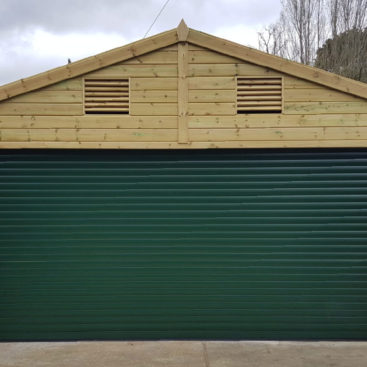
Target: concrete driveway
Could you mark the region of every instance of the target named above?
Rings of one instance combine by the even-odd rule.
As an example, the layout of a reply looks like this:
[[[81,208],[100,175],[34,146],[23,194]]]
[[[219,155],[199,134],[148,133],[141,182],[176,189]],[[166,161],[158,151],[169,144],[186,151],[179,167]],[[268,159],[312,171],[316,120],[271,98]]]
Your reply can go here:
[[[98,367],[169,367],[293,367],[367,367],[367,342],[241,342],[216,342],[160,341],[158,342],[69,342],[13,343],[0,343],[0,367],[7,367]]]

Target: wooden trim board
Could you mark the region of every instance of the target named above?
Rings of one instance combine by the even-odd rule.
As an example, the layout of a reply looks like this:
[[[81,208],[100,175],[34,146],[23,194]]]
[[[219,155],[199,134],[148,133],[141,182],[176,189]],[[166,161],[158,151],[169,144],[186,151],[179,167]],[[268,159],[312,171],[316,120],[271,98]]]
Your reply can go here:
[[[188,90],[188,42],[180,42],[178,45],[178,94],[177,92],[178,100],[178,143],[186,143],[189,141],[188,122],[188,103],[189,99]]]
[[[178,28],[105,52],[67,65],[56,68],[34,76],[10,83],[0,87],[0,101],[31,91],[44,87],[118,63],[183,41],[242,60],[300,78],[350,94],[367,99],[367,84],[356,81],[319,69],[294,62],[272,55],[223,39],[188,28],[185,23],[181,22]]]

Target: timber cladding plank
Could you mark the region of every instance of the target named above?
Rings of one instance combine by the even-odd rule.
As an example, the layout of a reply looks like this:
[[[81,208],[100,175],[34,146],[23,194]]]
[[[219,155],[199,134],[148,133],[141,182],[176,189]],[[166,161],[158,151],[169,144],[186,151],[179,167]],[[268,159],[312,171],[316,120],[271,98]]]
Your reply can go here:
[[[238,148],[298,148],[302,147],[307,148],[339,148],[341,147],[350,148],[354,147],[363,148],[367,147],[367,140],[354,140],[350,139],[344,140],[313,140],[288,140],[284,141],[280,140],[265,140],[259,141],[255,140],[241,141],[214,141],[190,142],[187,144],[180,144],[175,141],[169,142],[147,142],[143,141],[125,142],[109,142],[105,141],[95,142],[78,142],[72,141],[68,142],[58,141],[26,141],[22,142],[8,141],[4,142],[0,141],[0,149],[32,149],[36,148],[53,149],[216,149],[221,148],[225,149]]]
[[[139,90],[173,90],[177,91],[177,77],[173,78],[130,78],[130,91]]]
[[[119,65],[140,64],[177,64],[177,50],[164,51],[160,50],[162,51],[157,51],[153,52],[143,55],[137,57],[123,62],[118,64]]]
[[[1,142],[8,141],[48,141],[77,142],[81,141],[88,142],[113,141],[111,142],[130,141],[156,141],[160,142],[169,141],[175,141],[177,137],[177,133],[175,129],[3,129],[1,132]]]
[[[198,128],[189,130],[190,137],[190,141],[197,142],[213,142],[228,141],[243,142],[255,140],[265,144],[270,141],[274,140],[281,141],[296,140],[300,141],[299,146],[303,146],[302,141],[323,140],[361,140],[365,141],[367,138],[367,126],[362,127],[315,127],[291,128],[287,127],[267,128],[235,128],[237,129],[224,128],[202,129]],[[158,128],[152,129],[142,128],[138,129],[118,128],[69,128],[57,128],[53,129],[47,128],[15,129],[6,128],[1,130],[1,136],[0,140],[3,142],[25,142],[50,141],[69,142],[67,141],[88,142],[111,141],[115,142],[154,141],[161,142],[174,141],[177,137],[177,130],[173,128]],[[232,147],[239,147],[236,144]]]
[[[294,89],[303,88],[301,89],[310,88],[315,89],[319,88],[324,90],[324,89],[328,90],[328,88],[324,87],[312,82],[304,80],[305,79],[296,78],[286,75],[283,76],[284,88],[287,89]]]
[[[50,85],[39,90],[41,91],[82,91],[83,89],[83,81],[82,77],[78,77],[78,78],[71,79],[57,83]]]
[[[190,140],[195,141],[239,141],[258,140],[256,141],[265,140],[319,140],[323,138],[324,128],[318,128],[276,128],[258,129],[254,128],[242,129],[190,129]]]
[[[88,78],[103,77],[177,77],[177,64],[157,65],[127,65],[122,65],[112,66],[84,75]]]
[[[325,139],[335,140],[338,139],[365,139],[366,137],[367,131],[367,127],[353,127],[355,128],[349,127],[348,128],[342,127],[329,127],[324,130]]]
[[[173,103],[177,102],[177,91],[175,90],[133,90],[130,94],[130,99],[131,103],[152,102],[169,102]]]
[[[64,115],[83,115],[83,105],[80,103],[76,104],[60,103],[10,103],[4,102],[0,104],[0,115]]]
[[[25,103],[82,103],[83,99],[82,91],[63,91],[61,90],[57,91],[41,90],[39,91],[35,91],[22,95],[14,97],[3,103],[20,103],[18,102]]]
[[[234,103],[222,103],[217,102],[213,103],[189,103],[188,110],[188,114],[191,115],[234,115],[236,112],[236,104]]]
[[[361,98],[355,97],[351,95],[326,88],[296,88],[291,89],[284,89],[284,100],[288,102],[314,102],[318,101],[325,102],[338,102],[340,101],[345,102],[350,101],[361,102],[365,101]]]
[[[208,48],[199,46],[190,42],[188,42],[188,45],[189,51],[211,51]]]
[[[160,48],[159,51],[176,51],[177,54],[178,44],[176,43],[174,44],[172,44],[172,45]],[[156,50],[151,51],[154,52],[156,52]]]
[[[152,116],[157,115],[168,116],[166,115],[173,116],[177,116],[178,112],[178,103],[159,103],[153,102],[151,103],[132,103],[130,107],[130,114],[134,116]]]
[[[303,128],[276,128],[258,129],[254,128],[242,129],[190,129],[190,139],[193,141],[235,141],[242,140],[240,141],[255,140],[259,141],[280,140],[330,140],[345,140],[349,139],[360,140],[367,140],[367,127],[350,128],[322,127],[307,127]]]
[[[288,127],[322,127],[333,126],[350,127],[367,126],[367,114],[349,114],[307,115],[293,115],[271,114],[242,114],[234,116],[190,116],[189,121],[189,128],[205,128],[209,129],[216,128],[249,128],[253,127],[257,128]]]
[[[191,89],[193,90],[189,90],[189,101],[192,102],[222,102],[233,103],[236,99],[236,91],[234,90],[214,90],[216,89],[208,90],[195,90]]]
[[[293,103],[294,107],[298,104],[294,102],[302,102],[300,105],[304,102],[354,102],[367,103],[363,98],[356,97],[350,94],[341,92],[330,88],[318,85],[318,84],[309,82],[299,78],[296,78],[285,75],[283,78],[284,88],[284,101],[287,103]],[[356,112],[358,113],[361,112],[357,107],[357,111],[347,111],[351,113]]]
[[[238,63],[242,61],[227,55],[222,54],[206,50],[189,50],[189,63],[194,64],[208,64],[215,63],[223,64],[225,63],[234,64]]]
[[[190,77],[189,80],[189,89],[198,89],[196,90],[205,89],[213,89],[226,90],[230,89],[231,90],[235,90],[236,88],[236,81],[235,77]]]
[[[243,76],[281,76],[281,74],[270,69],[263,68],[252,64],[246,63],[241,63],[237,64],[189,64],[189,74],[191,77],[210,76],[236,76],[234,75]]]
[[[118,128],[128,128],[132,129],[145,128],[168,128],[177,129],[177,117],[173,116],[140,116],[118,115],[105,115],[101,116],[97,115],[85,115],[81,116],[24,116],[0,116],[0,129],[47,129],[72,128],[76,129],[87,128],[95,129]]]
[[[367,113],[367,101],[359,102],[305,102],[293,103],[285,101],[284,106],[284,114],[324,114],[347,113]]]

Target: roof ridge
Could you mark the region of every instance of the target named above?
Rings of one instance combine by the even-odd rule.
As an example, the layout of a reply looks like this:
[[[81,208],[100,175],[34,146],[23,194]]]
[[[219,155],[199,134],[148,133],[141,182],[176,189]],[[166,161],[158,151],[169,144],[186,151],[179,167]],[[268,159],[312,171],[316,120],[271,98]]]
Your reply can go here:
[[[273,69],[280,72],[316,83],[339,91],[367,99],[367,84],[313,67],[292,61],[246,46],[189,28],[182,19],[177,28],[107,51],[46,71],[42,73],[0,86],[0,101],[82,75],[149,52],[180,42],[188,42],[218,52],[223,53],[247,62]]]
[[[190,28],[188,42],[220,52],[242,60],[279,71],[286,74],[300,78],[350,94],[367,99],[367,84],[362,82],[358,81],[308,65],[303,64],[274,55],[269,54],[262,51],[221,38],[199,31]]]
[[[95,70],[112,65],[119,62],[153,51],[159,48],[170,46],[178,41],[177,28],[143,39],[139,40],[126,45],[85,58],[29,77],[25,78],[0,86],[0,101],[25,93],[63,81],[71,78],[76,77]]]

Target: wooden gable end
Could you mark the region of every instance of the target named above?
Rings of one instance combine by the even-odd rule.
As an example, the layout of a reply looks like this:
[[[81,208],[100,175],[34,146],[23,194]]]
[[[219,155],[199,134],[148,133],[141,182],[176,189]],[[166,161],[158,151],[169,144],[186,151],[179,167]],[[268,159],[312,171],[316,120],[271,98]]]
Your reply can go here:
[[[212,147],[307,147],[366,146],[367,140],[367,100],[280,72],[196,46],[191,46],[189,53],[189,123],[190,141],[194,144],[200,144],[211,141]],[[258,113],[238,114],[236,108],[236,81],[238,77],[261,78],[269,78],[278,77],[282,79],[282,97],[283,107],[281,113]]]
[[[119,148],[123,149],[146,148],[181,149],[202,148],[291,147],[367,147],[367,100],[309,81],[191,43],[182,41],[84,74],[74,78],[4,100],[0,102],[0,148]],[[124,113],[86,113],[85,84],[89,79],[104,82],[128,80],[128,111]],[[260,107],[248,113],[239,110],[238,102],[239,94],[238,81],[239,77],[257,84],[274,80],[279,90],[276,94],[265,93],[258,98],[249,93],[250,97],[246,103]],[[281,111],[261,110],[261,106],[267,106],[264,100],[271,106],[274,101],[279,101],[281,95]],[[102,105],[106,99],[98,95]],[[117,97],[106,103],[113,103]]]
[[[152,143],[164,144],[177,142],[177,45],[173,45],[88,73],[76,78],[65,81],[0,102],[0,124],[1,136],[0,147],[11,148],[123,148],[125,143],[127,148],[134,148],[133,143],[143,144],[143,147]],[[85,107],[84,82],[89,79],[104,79],[127,78],[129,82],[130,114],[85,114]]]

